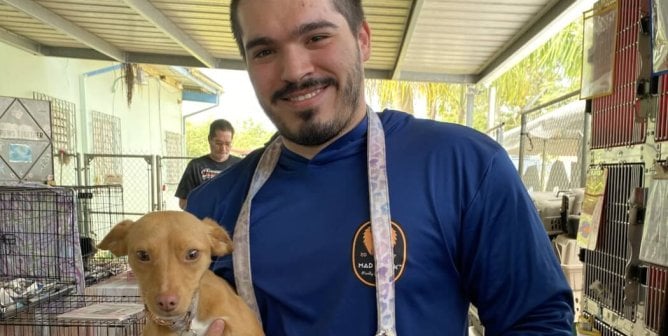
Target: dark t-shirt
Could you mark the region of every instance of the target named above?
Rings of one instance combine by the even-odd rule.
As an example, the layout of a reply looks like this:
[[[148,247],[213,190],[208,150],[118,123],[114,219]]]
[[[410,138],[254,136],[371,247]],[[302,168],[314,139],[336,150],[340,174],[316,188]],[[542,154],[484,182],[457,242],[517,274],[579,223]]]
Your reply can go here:
[[[191,190],[222,172],[241,160],[239,157],[230,155],[228,159],[222,162],[217,162],[211,159],[208,154],[201,157],[191,160],[188,164],[180,181],[176,191],[175,196],[179,198],[186,199]]]

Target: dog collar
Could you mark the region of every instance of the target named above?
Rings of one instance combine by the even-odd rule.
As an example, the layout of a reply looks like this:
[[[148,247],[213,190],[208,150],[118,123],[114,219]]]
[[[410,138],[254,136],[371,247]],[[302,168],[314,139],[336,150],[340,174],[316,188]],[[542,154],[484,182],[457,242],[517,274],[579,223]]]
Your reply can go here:
[[[146,317],[156,324],[162,326],[170,328],[174,332],[182,336],[196,336],[197,334],[191,330],[191,326],[195,313],[192,312],[197,308],[199,297],[199,292],[197,291],[193,296],[192,300],[187,312],[181,316],[166,318],[160,317],[151,312],[145,304],[145,313]]]
[[[395,336],[395,299],[393,253],[391,242],[391,229],[388,183],[386,168],[385,138],[382,123],[377,114],[367,107],[368,128],[367,137],[367,161],[371,228],[374,245],[375,277],[377,313],[377,336]],[[256,168],[245,200],[239,213],[233,236],[234,248],[233,254],[234,274],[238,293],[260,319],[259,311],[253,287],[250,260],[249,232],[251,204],[252,199],[271,175],[280,156],[283,137],[279,136],[266,148]]]

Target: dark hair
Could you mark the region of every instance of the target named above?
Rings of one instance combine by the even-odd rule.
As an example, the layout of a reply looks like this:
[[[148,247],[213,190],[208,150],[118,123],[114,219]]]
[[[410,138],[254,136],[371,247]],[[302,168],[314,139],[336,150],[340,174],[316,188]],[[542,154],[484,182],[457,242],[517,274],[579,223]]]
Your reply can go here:
[[[224,119],[217,119],[210,124],[210,126],[208,138],[210,140],[215,137],[216,133],[216,131],[226,131],[231,132],[232,136],[234,135],[234,129],[230,122]]]
[[[364,11],[360,0],[330,0],[333,4],[335,9],[344,16],[352,33],[356,36],[359,31],[359,28],[364,19]],[[238,15],[238,6],[241,0],[232,0],[230,6],[230,19],[233,35],[242,56],[245,60],[246,57],[242,39],[243,34],[240,25]]]

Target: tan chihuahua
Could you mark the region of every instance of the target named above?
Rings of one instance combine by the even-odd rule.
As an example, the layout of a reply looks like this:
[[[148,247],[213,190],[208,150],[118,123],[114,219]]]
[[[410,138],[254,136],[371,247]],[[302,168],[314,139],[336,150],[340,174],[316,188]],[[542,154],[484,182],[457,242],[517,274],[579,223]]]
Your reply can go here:
[[[139,288],[146,307],[146,325],[143,335],[203,335],[210,323],[215,319],[223,319],[225,323],[224,336],[260,336],[264,335],[259,322],[255,315],[227,282],[217,276],[208,269],[211,262],[211,256],[222,256],[232,252],[232,244],[229,235],[221,226],[211,219],[200,220],[191,214],[179,211],[160,211],[147,214],[136,221],[126,220],[116,225],[112,229],[98,245],[98,248],[111,251],[116,256],[128,256],[129,263],[138,281]]]

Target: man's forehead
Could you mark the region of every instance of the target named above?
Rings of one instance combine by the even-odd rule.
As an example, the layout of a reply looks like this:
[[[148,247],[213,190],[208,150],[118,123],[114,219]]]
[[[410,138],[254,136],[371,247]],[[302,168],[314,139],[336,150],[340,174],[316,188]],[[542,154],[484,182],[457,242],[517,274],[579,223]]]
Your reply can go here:
[[[269,32],[273,31],[270,24],[279,24],[284,30],[296,28],[305,22],[317,20],[335,20],[332,16],[341,15],[335,8],[331,0],[301,0],[297,1],[291,0],[244,0],[239,3],[237,10],[237,16],[243,32],[249,34],[254,34],[256,30],[270,29]]]

